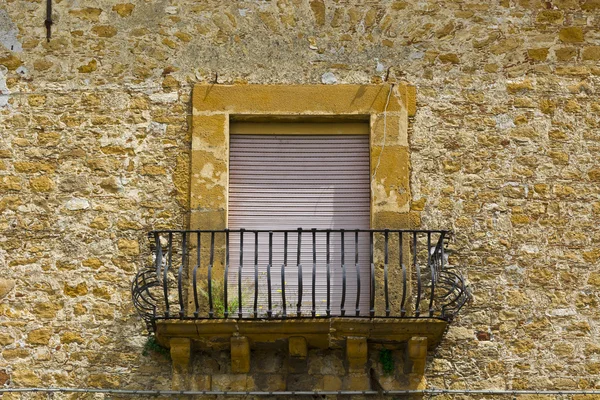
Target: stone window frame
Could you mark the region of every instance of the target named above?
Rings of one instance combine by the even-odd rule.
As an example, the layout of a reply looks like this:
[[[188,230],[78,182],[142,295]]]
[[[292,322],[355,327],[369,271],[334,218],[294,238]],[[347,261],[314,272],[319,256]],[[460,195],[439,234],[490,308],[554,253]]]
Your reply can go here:
[[[190,165],[189,229],[227,229],[229,158],[229,131],[230,121],[238,119],[267,121],[292,120],[299,122],[323,119],[343,120],[354,119],[368,119],[370,127],[370,153],[371,191],[370,224],[372,229],[413,229],[419,225],[419,215],[410,211],[410,157],[408,145],[408,118],[415,115],[416,107],[416,91],[414,86],[405,83],[360,85],[347,84],[337,85],[235,85],[195,84],[192,95],[192,141]]]

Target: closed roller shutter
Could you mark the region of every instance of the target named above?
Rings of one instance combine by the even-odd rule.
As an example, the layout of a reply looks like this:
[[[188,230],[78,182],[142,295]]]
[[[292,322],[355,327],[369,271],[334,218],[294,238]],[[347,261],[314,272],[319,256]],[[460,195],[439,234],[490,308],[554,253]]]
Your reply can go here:
[[[344,128],[354,134],[317,134],[321,132],[331,132],[331,124],[297,124],[284,126],[285,135],[276,135],[270,130],[283,128],[277,124],[244,124],[231,126],[228,225],[230,229],[258,229],[262,230],[303,229],[300,263],[297,256],[298,232],[288,234],[287,263],[284,270],[285,300],[288,315],[295,317],[299,296],[298,262],[302,265],[302,315],[310,316],[313,308],[312,281],[313,259],[313,239],[310,229],[369,229],[370,215],[369,136],[368,125],[364,124],[341,124],[342,133]],[[254,233],[248,232],[244,235],[242,275],[242,302],[245,316],[251,316],[254,308],[255,257],[257,258],[259,287],[258,296],[258,314],[265,315],[268,308],[267,283],[267,269],[269,254],[268,233],[259,233],[257,246]],[[368,234],[359,234],[358,246],[355,246],[355,232],[345,232],[344,251],[346,270],[346,290],[345,305],[346,315],[355,315],[358,281],[355,257],[357,249],[359,255],[358,272],[360,276],[360,315],[368,315],[370,274]],[[318,316],[325,315],[327,304],[327,241],[325,233],[316,233],[315,238],[316,278],[314,307]],[[340,315],[343,282],[341,234],[331,232],[330,237],[331,315]],[[272,306],[275,316],[281,315],[283,302],[281,270],[285,260],[284,233],[273,233],[271,282]],[[240,249],[239,234],[231,234],[231,243],[229,283],[230,298],[237,298]],[[269,135],[253,134],[262,130],[268,131]],[[306,133],[306,129],[311,129],[311,135],[293,133]]]

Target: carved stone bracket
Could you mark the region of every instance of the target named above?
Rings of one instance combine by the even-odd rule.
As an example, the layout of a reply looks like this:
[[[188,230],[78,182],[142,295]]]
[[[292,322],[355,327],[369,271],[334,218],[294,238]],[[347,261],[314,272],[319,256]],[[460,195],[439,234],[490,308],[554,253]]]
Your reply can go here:
[[[181,372],[188,372],[190,364],[191,354],[191,340],[188,338],[170,338],[170,353],[172,361],[173,368]]]
[[[346,340],[346,357],[348,365],[349,372],[362,372],[365,370],[368,357],[367,337],[348,337]]]
[[[424,376],[426,363],[428,342],[427,337],[413,337],[408,341],[407,350],[407,355],[413,364],[409,375],[410,387],[412,389],[425,389],[425,380]]]
[[[250,347],[249,343],[248,338],[244,337],[231,337],[231,368],[233,373],[248,373],[250,370]]]

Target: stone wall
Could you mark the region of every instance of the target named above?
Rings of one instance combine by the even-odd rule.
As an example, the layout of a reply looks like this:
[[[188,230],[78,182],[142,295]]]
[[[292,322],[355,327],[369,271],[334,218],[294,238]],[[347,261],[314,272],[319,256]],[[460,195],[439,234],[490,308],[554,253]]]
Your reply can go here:
[[[457,388],[594,388],[600,383],[598,292],[600,285],[600,163],[600,102],[598,98],[600,47],[600,1],[594,0],[385,1],[351,2],[313,0],[245,1],[138,0],[129,2],[55,0],[51,41],[45,42],[45,3],[40,0],[8,0],[0,6],[0,198],[0,386],[90,386],[136,388],[170,388],[171,366],[159,355],[142,356],[144,327],[131,306],[129,287],[132,275],[150,256],[144,233],[153,228],[181,228],[186,222],[190,144],[191,88],[194,83],[284,84],[409,82],[417,87],[417,110],[409,128],[412,210],[421,212],[423,228],[453,228],[453,261],[463,266],[475,295],[430,362],[427,377],[431,386]]]

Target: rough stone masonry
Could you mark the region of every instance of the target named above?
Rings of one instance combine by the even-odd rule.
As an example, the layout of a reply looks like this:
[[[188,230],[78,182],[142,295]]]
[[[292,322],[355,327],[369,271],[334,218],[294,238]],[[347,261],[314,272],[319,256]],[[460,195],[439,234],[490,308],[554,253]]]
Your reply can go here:
[[[134,313],[128,289],[134,272],[150,259],[145,233],[156,228],[182,228],[187,219],[192,84],[199,82],[221,84],[311,84],[409,82],[417,87],[417,111],[409,126],[412,210],[420,212],[420,227],[454,229],[452,261],[465,271],[475,297],[428,362],[426,374],[430,386],[451,388],[580,389],[600,388],[600,296],[600,0],[478,0],[368,1],[300,0],[245,1],[139,0],[121,3],[105,0],[54,0],[52,39],[45,41],[45,0],[5,0],[0,9],[0,387],[48,386],[170,389],[171,363],[159,354],[143,355],[144,326]],[[235,382],[226,371],[212,377],[212,387],[281,387],[279,353],[260,364],[271,380],[257,383],[242,375]],[[326,359],[313,351],[310,366],[321,380],[313,384],[340,386],[334,377],[344,368],[335,354]],[[198,368],[220,368],[219,355]],[[199,374],[197,388],[207,384]]]

